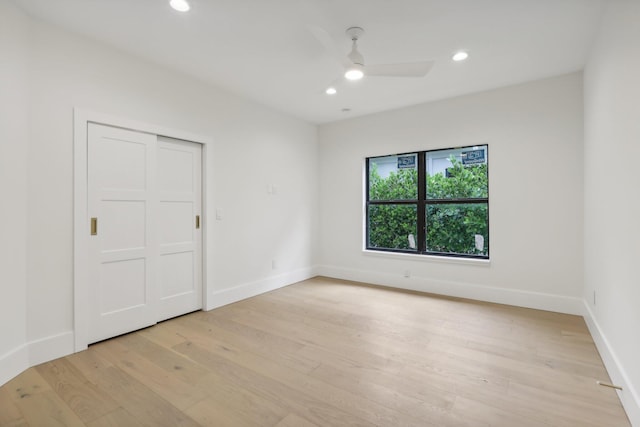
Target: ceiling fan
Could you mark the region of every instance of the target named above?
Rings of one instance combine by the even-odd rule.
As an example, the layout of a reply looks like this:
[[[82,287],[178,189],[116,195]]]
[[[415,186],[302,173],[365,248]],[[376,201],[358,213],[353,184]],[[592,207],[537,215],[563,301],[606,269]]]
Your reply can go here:
[[[358,80],[366,76],[405,77],[424,77],[430,70],[435,62],[431,60],[405,63],[381,64],[365,64],[364,58],[358,49],[358,41],[365,32],[361,27],[351,27],[346,30],[346,34],[352,42],[352,47],[350,53],[346,56],[338,49],[330,35],[326,31],[319,27],[315,26],[308,27],[312,33],[330,55],[340,62],[344,66],[345,70],[344,77],[349,80]]]

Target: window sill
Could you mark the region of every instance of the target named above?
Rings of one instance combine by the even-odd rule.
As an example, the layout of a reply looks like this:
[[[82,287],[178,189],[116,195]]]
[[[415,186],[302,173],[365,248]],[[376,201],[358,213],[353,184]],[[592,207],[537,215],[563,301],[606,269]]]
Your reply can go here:
[[[432,255],[425,255],[402,253],[394,252],[378,251],[363,249],[362,253],[366,256],[408,260],[435,262],[442,263],[484,266],[488,267],[491,263],[490,259],[477,259],[457,257],[452,257]]]

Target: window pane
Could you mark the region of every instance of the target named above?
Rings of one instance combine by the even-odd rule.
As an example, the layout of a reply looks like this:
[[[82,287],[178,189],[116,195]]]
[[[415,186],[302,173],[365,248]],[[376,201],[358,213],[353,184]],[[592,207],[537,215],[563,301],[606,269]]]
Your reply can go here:
[[[417,154],[397,155],[373,158],[369,158],[369,200],[413,200],[417,199]]]
[[[368,247],[373,248],[399,249],[416,251],[417,219],[417,205],[407,205],[387,204],[385,205],[370,205],[368,212],[369,236]]]
[[[487,203],[475,203],[471,204],[446,204],[428,205],[426,211],[426,251],[433,252],[464,254],[470,254],[488,256],[488,208]]]
[[[487,164],[488,154],[487,145],[426,152],[426,164],[427,174],[426,178],[427,198],[432,199],[467,198],[488,198],[488,181]]]

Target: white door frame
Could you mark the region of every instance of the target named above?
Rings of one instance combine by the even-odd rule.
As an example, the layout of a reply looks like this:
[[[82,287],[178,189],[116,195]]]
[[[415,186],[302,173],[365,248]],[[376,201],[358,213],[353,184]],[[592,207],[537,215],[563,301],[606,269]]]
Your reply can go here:
[[[202,248],[203,310],[208,306],[207,301],[208,290],[206,268],[206,239],[208,219],[206,208],[207,181],[206,176],[206,165],[212,142],[212,138],[180,130],[99,113],[77,108],[74,108],[74,256],[74,321],[74,348],[76,352],[84,350],[88,347],[88,322],[89,275],[88,260],[89,238],[88,205],[88,148],[87,131],[88,123],[95,123],[173,138],[202,144]]]

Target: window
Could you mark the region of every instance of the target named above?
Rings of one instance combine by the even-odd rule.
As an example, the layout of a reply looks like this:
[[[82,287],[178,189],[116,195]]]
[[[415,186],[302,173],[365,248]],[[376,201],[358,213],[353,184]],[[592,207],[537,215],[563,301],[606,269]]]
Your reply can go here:
[[[366,248],[372,250],[489,259],[488,161],[488,145],[482,145],[366,158],[367,185],[366,190]]]

